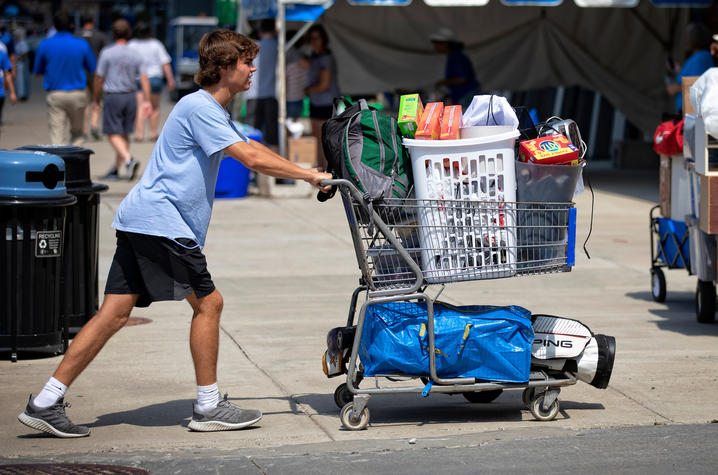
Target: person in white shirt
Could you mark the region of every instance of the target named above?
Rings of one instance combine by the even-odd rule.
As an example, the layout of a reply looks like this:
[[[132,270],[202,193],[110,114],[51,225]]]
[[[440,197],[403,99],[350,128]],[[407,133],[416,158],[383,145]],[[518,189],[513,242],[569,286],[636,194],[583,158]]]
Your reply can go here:
[[[141,54],[144,59],[144,68],[147,73],[151,86],[150,102],[152,106],[152,113],[148,116],[138,107],[135,125],[135,140],[142,141],[145,136],[145,126],[149,121],[149,140],[157,141],[160,112],[160,96],[165,80],[170,91],[175,90],[175,82],[171,67],[171,59],[164,45],[157,39],[152,37],[150,26],[145,22],[141,21],[136,24],[134,31],[134,36],[128,43],[129,47]],[[143,97],[138,78],[138,89],[137,96],[138,104],[142,103]]]

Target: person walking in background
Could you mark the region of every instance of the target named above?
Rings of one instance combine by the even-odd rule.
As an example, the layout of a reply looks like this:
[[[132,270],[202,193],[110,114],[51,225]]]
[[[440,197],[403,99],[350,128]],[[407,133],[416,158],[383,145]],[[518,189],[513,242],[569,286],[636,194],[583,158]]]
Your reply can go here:
[[[309,66],[309,59],[301,53],[300,46],[295,43],[287,52],[286,57],[286,111],[288,120],[290,119],[295,120],[301,117],[303,110],[304,88],[306,83],[307,73]],[[297,32],[291,31],[287,33],[287,41],[291,40]]]
[[[26,101],[30,95],[30,74],[29,57],[30,49],[26,39],[26,31],[23,27],[14,29],[16,61],[15,70],[15,91],[19,101]]]
[[[276,152],[278,144],[278,103],[276,97],[276,80],[277,46],[278,42],[274,19],[265,19],[260,22],[258,33],[259,37],[258,43],[260,52],[257,58],[258,69],[261,73],[256,80],[256,95],[251,98],[247,99],[247,114],[249,124],[262,132],[262,141]]]
[[[15,44],[13,36],[0,19],[0,49],[4,49],[10,59],[13,69],[13,73],[16,66],[16,57]]]
[[[145,115],[151,113],[149,80],[144,68],[143,57],[128,46],[131,30],[129,23],[123,19],[118,19],[113,24],[112,31],[115,42],[100,52],[94,88],[94,101],[99,106],[101,90],[105,95],[103,113],[103,132],[107,137],[116,154],[116,163],[104,178],[110,180],[118,179],[121,171],[127,180],[132,180],[136,177],[140,163],[130,155],[129,135],[134,129],[138,106],[136,94],[136,78],[139,76],[144,100],[139,106]]]
[[[443,27],[429,37],[436,52],[447,56],[444,78],[436,83],[437,88],[447,87],[449,94],[445,102],[455,105],[461,105],[463,110],[466,110],[472,101],[474,96],[480,93],[480,86],[475,74],[473,64],[463,51],[464,44],[459,42],[451,29]]]
[[[66,131],[69,123],[70,133],[70,144],[80,145],[84,138],[83,125],[85,108],[89,101],[87,77],[96,71],[96,58],[87,42],[71,34],[72,23],[69,14],[63,11],[56,14],[53,22],[57,33],[41,42],[35,55],[34,74],[43,76],[44,87],[47,91],[47,98],[50,139],[52,144],[67,144]]]
[[[196,379],[197,399],[193,407],[189,430],[205,432],[242,429],[258,422],[262,416],[261,411],[241,408],[221,396],[217,381],[220,320],[224,299],[213,283],[202,251],[209,226],[217,177],[221,160],[228,156],[259,172],[280,178],[301,179],[326,192],[320,181],[332,178],[330,174],[302,168],[281,157],[262,144],[243,136],[233,124],[226,108],[237,93],[248,90],[255,69],[253,62],[259,48],[250,38],[228,30],[217,30],[203,36],[199,43],[199,69],[194,79],[201,89],[182,98],[172,110],[161,132],[143,176],[119,205],[113,224],[117,235],[117,247],[108,275],[104,300],[98,312],[76,335],[56,371],[36,397],[30,397],[25,410],[17,419],[29,427],[60,437],[72,438],[91,435],[88,427],[72,424],[65,411],[64,397],[68,388],[95,357],[112,336],[125,325],[134,306],[145,307],[156,301],[186,300],[193,310],[189,335],[189,343]]]
[[[150,25],[144,21],[140,21],[135,25],[133,38],[128,42],[128,46],[143,57],[145,70],[149,79],[151,92],[150,99],[152,110],[149,116],[141,114],[142,110],[138,108],[135,124],[135,139],[139,141],[144,140],[145,124],[149,121],[149,139],[154,142],[157,138],[160,114],[160,96],[165,80],[170,91],[175,90],[175,83],[171,65],[171,58],[163,44],[159,40],[152,37]],[[137,85],[137,98],[138,104],[142,104],[143,94],[138,76]]]
[[[96,29],[93,16],[83,15],[81,18],[82,29],[76,35],[87,41],[91,48],[97,59],[101,50],[110,44],[108,36],[103,32]],[[96,104],[90,96],[90,103],[85,111],[84,124],[84,131],[87,134],[89,128],[89,135],[95,140],[99,140],[101,137],[99,130],[99,123],[101,111],[101,104]],[[92,91],[92,82],[95,78],[89,77],[88,82],[89,90]]]
[[[6,94],[6,89],[12,103],[15,104],[17,100],[13,83],[12,68],[13,70],[9,57],[5,52],[0,50],[0,126],[2,126],[2,115]]]
[[[667,85],[666,89],[669,95],[674,96],[676,113],[681,113],[683,108],[682,86],[681,81],[683,77],[694,76],[699,76],[714,65],[710,50],[712,40],[710,31],[706,25],[701,23],[690,23],[686,28],[686,46],[689,56],[682,67],[677,64],[667,66],[669,73],[676,74],[675,82]]]
[[[320,169],[326,170],[327,164],[321,144],[321,128],[324,122],[332,116],[333,110],[333,99],[340,95],[338,84],[336,60],[328,47],[329,39],[325,29],[320,25],[314,25],[307,30],[308,42],[312,51],[307,78],[307,85],[303,92],[310,97],[310,117],[313,136],[317,138],[317,164]]]

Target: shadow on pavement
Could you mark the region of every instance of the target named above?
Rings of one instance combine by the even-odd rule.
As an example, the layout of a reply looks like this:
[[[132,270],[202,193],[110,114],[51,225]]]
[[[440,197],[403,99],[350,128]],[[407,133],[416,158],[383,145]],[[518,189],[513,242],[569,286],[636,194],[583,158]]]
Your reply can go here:
[[[651,202],[658,203],[659,199],[659,179],[658,174],[659,168],[658,157],[656,160],[656,166],[654,170],[635,170],[619,169],[591,170],[590,165],[585,169],[584,179],[586,192],[590,194],[588,183],[590,182],[594,189],[615,194],[627,196]]]
[[[528,412],[521,401],[521,390],[504,391],[496,401],[486,404],[478,404],[467,402],[462,395],[431,394],[427,399],[417,395],[406,394],[380,395],[372,396],[368,405],[370,410],[372,423],[386,425],[401,425],[405,424],[422,425],[441,423],[495,422],[521,421]],[[298,402],[312,407],[318,414],[339,416],[340,409],[335,405],[331,394],[303,394],[294,396]],[[601,410],[606,408],[600,403],[574,401],[563,399],[559,396],[562,418],[570,418],[570,411],[585,410]]]
[[[129,410],[107,414],[98,417],[96,421],[85,425],[92,427],[99,427],[124,424],[147,427],[166,427],[179,425],[186,426],[191,418],[194,399],[183,399],[154,404]],[[235,397],[228,397],[228,400],[241,407],[257,407],[257,401],[268,399],[289,401],[290,409],[285,411],[262,411],[264,415],[289,414],[302,414],[301,410],[296,407],[296,403],[293,398],[285,397],[247,398]],[[331,408],[328,403],[332,401],[332,395],[316,395],[322,397],[328,401],[327,408]],[[241,401],[252,401],[246,404]]]
[[[718,324],[708,324],[698,323],[696,319],[695,304],[695,295],[693,292],[675,291],[669,293],[666,301],[660,304],[665,308],[650,310],[650,313],[660,318],[654,322],[659,329],[670,331],[690,336],[707,335],[711,335],[718,336]],[[653,301],[650,291],[640,292],[627,293],[626,296],[638,300],[649,301]]]
[[[192,415],[192,406],[195,400],[189,399],[166,401],[165,403],[154,404],[130,410],[101,415],[95,422],[86,425],[90,427],[98,427],[125,424],[149,427],[155,427],[185,425],[187,424]]]

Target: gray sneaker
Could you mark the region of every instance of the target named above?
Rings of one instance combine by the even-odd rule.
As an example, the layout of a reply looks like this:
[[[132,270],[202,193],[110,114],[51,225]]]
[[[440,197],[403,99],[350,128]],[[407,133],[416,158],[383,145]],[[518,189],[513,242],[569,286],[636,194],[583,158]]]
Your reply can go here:
[[[205,413],[198,412],[196,405],[193,408],[193,417],[189,424],[189,428],[194,431],[217,431],[241,429],[254,424],[262,418],[262,413],[257,410],[248,410],[242,409],[227,400],[227,394],[225,394],[224,399],[220,401],[217,407]]]
[[[113,166],[113,168],[109,170],[107,174],[101,177],[102,180],[108,180],[115,181],[119,179],[118,171]]]
[[[130,182],[136,177],[139,166],[139,162],[133,158],[131,158],[130,161],[125,163],[125,169],[127,178]]]
[[[71,407],[70,403],[65,403],[63,398],[53,405],[47,408],[39,408],[33,404],[33,399],[31,394],[27,405],[25,411],[18,416],[18,420],[25,425],[31,428],[51,434],[61,438],[68,438],[83,437],[91,435],[88,427],[73,424],[66,415],[65,411],[65,407]]]

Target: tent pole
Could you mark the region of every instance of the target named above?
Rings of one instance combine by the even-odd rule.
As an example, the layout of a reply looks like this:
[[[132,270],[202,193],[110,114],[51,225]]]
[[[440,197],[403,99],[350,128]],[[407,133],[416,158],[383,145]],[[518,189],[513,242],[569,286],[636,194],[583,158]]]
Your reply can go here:
[[[283,0],[277,1],[277,9],[276,28],[278,36],[278,44],[277,71],[276,75],[278,82],[277,86],[279,107],[278,122],[279,154],[283,157],[287,157],[286,111],[286,56],[285,52],[286,34],[285,5]]]
[[[235,29],[236,33],[244,34],[243,29],[246,21],[246,17],[245,12],[241,0],[237,0],[237,4],[238,8],[237,13],[237,23]]]

